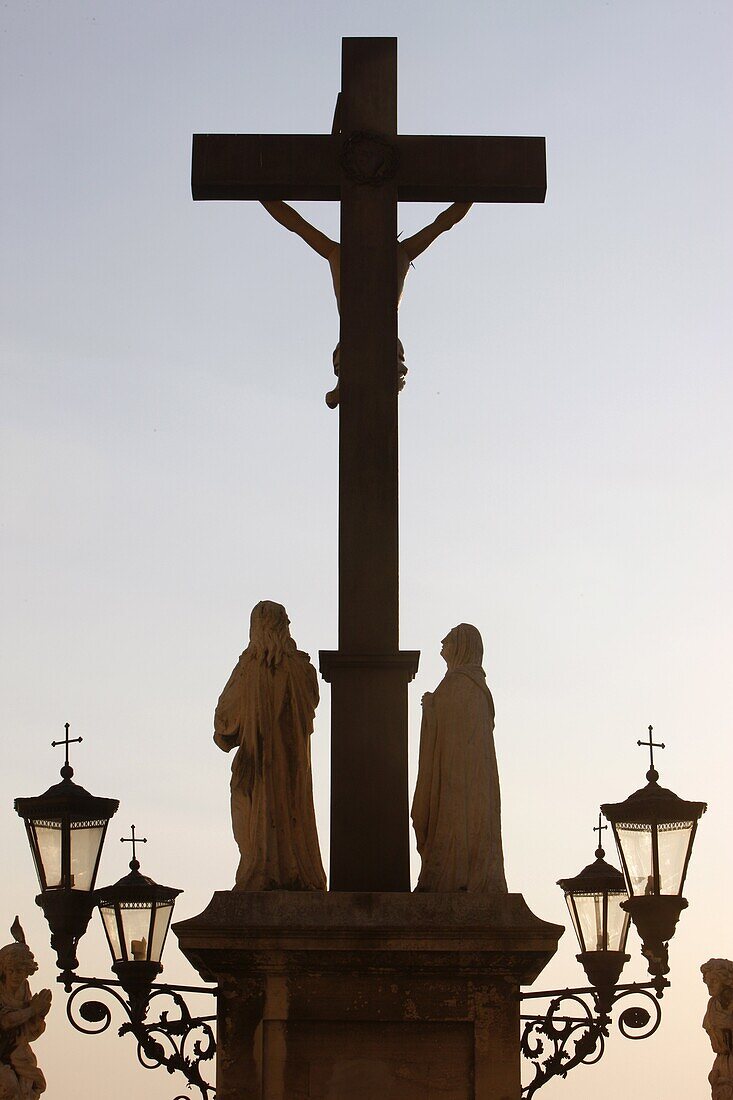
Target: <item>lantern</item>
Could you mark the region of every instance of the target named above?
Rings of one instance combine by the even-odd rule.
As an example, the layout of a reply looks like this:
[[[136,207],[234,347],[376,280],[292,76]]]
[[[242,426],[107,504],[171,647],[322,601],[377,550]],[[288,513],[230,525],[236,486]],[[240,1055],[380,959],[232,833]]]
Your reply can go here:
[[[129,873],[114,884],[97,891],[97,901],[113,960],[112,968],[130,997],[131,1008],[142,1018],[152,982],[162,969],[161,958],[176,898],[180,890],[160,885],[140,873],[140,864],[133,854]],[[133,827],[133,853],[135,843],[145,843],[144,839],[135,837]]]
[[[686,801],[658,784],[659,774],[653,766],[653,758],[646,776],[648,784],[621,803],[603,805],[601,809],[612,826],[630,896],[623,906],[630,915],[641,938],[651,974],[661,976],[668,972],[668,943],[674,933],[680,913],[688,904],[682,893],[698,822],[707,807],[705,803]],[[649,727],[650,741],[637,743],[650,747],[665,747],[651,742],[652,727]]]
[[[66,761],[61,770],[62,780],[40,796],[15,799],[15,810],[24,820],[41,890],[35,901],[43,910],[51,930],[51,944],[56,953],[59,968],[69,975],[77,966],[76,951],[77,943],[86,930],[95,901],[93,893],[103,845],[109,821],[119,807],[118,800],[95,797],[71,779],[74,773],[68,761],[68,745],[82,738],[69,740],[67,723],[65,741],[52,743],[66,745]]]
[[[558,885],[562,887],[581,951],[577,957],[583,966],[589,981],[597,990],[603,1012],[610,1009],[612,992],[629,957],[624,951],[629,927],[629,915],[622,907],[628,896],[623,874],[605,861],[603,848],[599,845],[595,853],[596,859],[573,878],[559,880]]]

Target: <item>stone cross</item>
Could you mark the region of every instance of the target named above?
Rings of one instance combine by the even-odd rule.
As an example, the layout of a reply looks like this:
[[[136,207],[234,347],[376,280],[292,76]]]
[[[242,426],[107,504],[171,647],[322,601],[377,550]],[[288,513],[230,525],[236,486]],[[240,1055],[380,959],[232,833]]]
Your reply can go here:
[[[343,38],[342,85],[331,135],[194,135],[191,191],[195,200],[333,200],[341,203],[338,651],[321,651],[320,670],[332,687],[331,890],[409,890],[407,755],[407,685],[416,672],[419,653],[399,651],[398,550],[397,285],[397,201],[544,202],[546,187],[544,138],[403,136],[397,134],[397,40],[393,38]]]

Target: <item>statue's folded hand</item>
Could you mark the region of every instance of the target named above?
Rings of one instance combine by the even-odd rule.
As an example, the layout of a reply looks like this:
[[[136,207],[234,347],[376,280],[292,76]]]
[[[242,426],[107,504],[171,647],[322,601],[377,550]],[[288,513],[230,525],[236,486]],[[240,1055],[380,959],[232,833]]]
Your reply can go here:
[[[45,1016],[50,1009],[52,1000],[52,992],[48,989],[43,989],[32,996],[30,1004],[34,1015],[38,1015]]]

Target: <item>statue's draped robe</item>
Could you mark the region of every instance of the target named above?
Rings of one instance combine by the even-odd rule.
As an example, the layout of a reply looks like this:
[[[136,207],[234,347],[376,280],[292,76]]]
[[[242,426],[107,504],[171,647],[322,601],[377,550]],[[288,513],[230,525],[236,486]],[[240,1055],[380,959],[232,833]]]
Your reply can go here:
[[[712,1047],[716,1057],[713,1067],[709,1075],[712,1095],[712,1100],[733,1100],[733,1005],[723,1006],[719,997],[711,997],[704,1017],[703,1026],[709,1035]],[[732,995],[728,989],[728,999]]]
[[[238,745],[232,769],[231,792],[233,830],[241,855],[234,888],[249,891],[272,889],[324,889],[326,882],[319,849],[313,803],[310,751],[314,714],[319,696],[316,674],[306,653],[292,650],[274,667],[247,653],[243,653],[219,699],[214,718],[214,740],[225,752]]]
[[[434,693],[426,695],[423,702],[418,778],[412,808],[412,816],[422,863],[417,889],[429,892],[469,891],[474,892],[506,892],[501,837],[499,780],[493,736],[495,707],[480,665],[463,665],[448,671]]]
[[[34,1100],[46,1090],[46,1081],[30,1045],[45,1032],[45,1021],[40,1015],[22,1024],[15,1024],[18,1012],[27,1008],[32,999],[29,983],[25,982],[21,991],[14,997],[6,990],[0,991],[0,1046],[3,1050],[3,1061],[6,1065],[0,1074],[0,1100]]]

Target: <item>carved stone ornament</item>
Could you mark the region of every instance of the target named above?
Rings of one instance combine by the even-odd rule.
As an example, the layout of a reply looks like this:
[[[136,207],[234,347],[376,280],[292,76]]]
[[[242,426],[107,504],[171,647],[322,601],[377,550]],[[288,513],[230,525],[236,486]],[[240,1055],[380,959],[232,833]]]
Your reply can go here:
[[[52,996],[50,989],[42,989],[39,993],[31,994],[28,980],[38,969],[34,956],[26,944],[22,927],[17,916],[11,929],[15,941],[0,949],[0,1100],[33,1100],[46,1090],[46,1082],[30,1046],[45,1030],[45,1018],[50,1009]]]
[[[708,1079],[710,1083],[712,1100],[733,1100],[733,963],[729,960],[712,958],[701,966],[702,977],[711,995],[703,1021],[703,1026],[710,1039],[711,1045],[716,1057]]]
[[[372,186],[379,186],[392,179],[396,175],[399,165],[399,155],[397,150],[384,135],[362,131],[355,131],[344,142],[341,153],[341,165],[346,176],[355,182]]]

